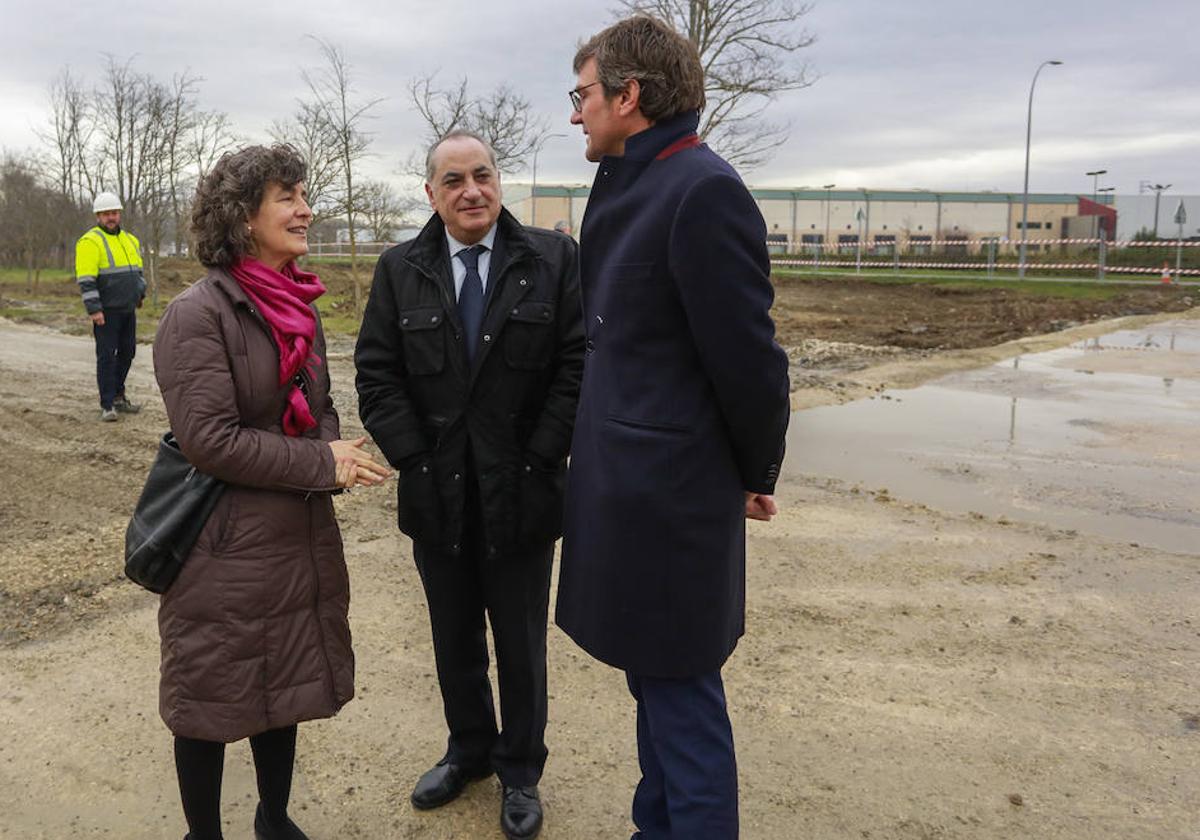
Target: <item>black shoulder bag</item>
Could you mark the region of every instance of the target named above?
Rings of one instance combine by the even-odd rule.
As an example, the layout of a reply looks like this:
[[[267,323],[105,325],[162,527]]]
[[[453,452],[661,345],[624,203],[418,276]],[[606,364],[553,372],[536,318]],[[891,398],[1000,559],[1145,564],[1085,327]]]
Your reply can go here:
[[[132,580],[152,592],[161,594],[167,590],[177,576],[224,489],[224,483],[195,469],[182,453],[172,432],[168,431],[162,438],[144,487],[126,531],[125,542],[125,574]]]

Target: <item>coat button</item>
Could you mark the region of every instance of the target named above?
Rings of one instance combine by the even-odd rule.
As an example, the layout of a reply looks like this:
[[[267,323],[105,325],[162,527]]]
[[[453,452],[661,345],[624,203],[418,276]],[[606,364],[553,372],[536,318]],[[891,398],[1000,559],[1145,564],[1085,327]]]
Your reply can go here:
[[[427,464],[421,466],[421,472],[423,473],[427,473],[429,472],[429,468]]]
[[[525,472],[527,473],[531,473],[532,471],[532,466],[528,464],[526,464],[524,468]]]
[[[484,342],[490,342],[491,338],[491,334],[483,334],[482,338]]]
[[[519,282],[519,285],[523,287],[524,286],[528,285],[528,282],[526,278],[521,278]]]
[[[511,314],[515,316],[520,314],[519,313],[519,308],[516,308],[512,309]]]
[[[453,476],[453,480],[458,481],[462,478],[461,474],[456,472]]]
[[[409,324],[410,320],[407,316],[401,320],[401,325],[406,326]]]
[[[437,324],[439,320],[439,316],[435,315],[433,315],[430,319],[431,323]]]
[[[587,352],[593,352],[595,348],[594,342],[590,339],[586,341],[586,348]]]
[[[451,546],[452,551],[456,553],[460,550],[460,546],[457,542]]]

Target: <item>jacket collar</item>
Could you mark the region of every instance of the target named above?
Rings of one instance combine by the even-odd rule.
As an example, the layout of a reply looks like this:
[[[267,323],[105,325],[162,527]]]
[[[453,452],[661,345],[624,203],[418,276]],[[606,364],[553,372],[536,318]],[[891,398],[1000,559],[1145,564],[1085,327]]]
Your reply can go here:
[[[508,309],[528,292],[529,286],[503,282],[507,266],[530,259],[538,259],[539,255],[520,222],[502,207],[497,223],[487,287],[483,327],[486,332],[497,332],[507,317]],[[404,259],[442,286],[445,313],[450,322],[461,328],[449,263],[449,250],[445,227],[440,217],[435,212],[404,254]],[[464,349],[455,364],[461,364],[469,389],[473,386],[485,358],[495,342],[481,344],[473,363],[468,366]]]
[[[447,242],[445,224],[435,212],[413,242],[405,255],[409,261],[435,274],[441,271],[449,271]],[[496,224],[496,242],[502,241],[505,261],[514,261],[537,253],[522,226],[503,206]],[[500,266],[493,265],[489,276],[496,276]],[[493,256],[499,247],[493,249]]]
[[[253,309],[252,301],[241,286],[227,269],[219,268],[210,268],[208,274],[214,284],[226,294],[235,305],[242,305],[249,309]]]
[[[658,122],[646,129],[633,135],[626,139],[623,159],[633,161],[648,161],[653,159],[663,150],[682,137],[697,131],[700,116],[698,111],[688,111]]]

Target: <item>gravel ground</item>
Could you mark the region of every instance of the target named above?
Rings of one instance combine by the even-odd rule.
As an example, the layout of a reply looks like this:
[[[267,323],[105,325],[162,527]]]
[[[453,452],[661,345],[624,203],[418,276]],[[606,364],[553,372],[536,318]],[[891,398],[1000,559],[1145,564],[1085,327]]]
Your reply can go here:
[[[1200,777],[1200,702],[1196,701],[1198,576],[1195,559],[1049,528],[940,512],[894,498],[883,489],[814,478],[792,463],[778,493],[783,512],[773,523],[749,525],[748,633],[725,671],[739,754],[744,838],[1004,839],[1178,838],[1198,836],[1193,799]],[[183,836],[168,735],[157,716],[156,598],[121,580],[118,560],[125,522],[166,421],[143,346],[130,381],[146,410],[113,426],[96,422],[91,340],[0,322],[0,475],[0,730],[0,838],[154,838]],[[337,718],[302,726],[293,806],[296,820],[315,838],[500,838],[495,781],[474,785],[460,801],[433,813],[413,812],[406,799],[415,777],[440,755],[444,736],[423,598],[407,540],[394,529],[394,498],[383,488],[338,499],[353,587],[352,620],[358,660],[358,696]],[[543,784],[547,840],[629,836],[628,806],[636,776],[633,707],[619,674],[590,660],[554,627],[550,630],[551,754]],[[797,406],[825,404],[999,358],[1013,348],[944,351],[800,341],[788,348],[796,374],[822,377],[793,395]],[[256,796],[247,748],[230,749],[225,784],[226,837],[248,839]],[[335,342],[331,368],[347,434],[355,430],[348,342]],[[1076,330],[1022,343],[1029,350],[1084,334]]]

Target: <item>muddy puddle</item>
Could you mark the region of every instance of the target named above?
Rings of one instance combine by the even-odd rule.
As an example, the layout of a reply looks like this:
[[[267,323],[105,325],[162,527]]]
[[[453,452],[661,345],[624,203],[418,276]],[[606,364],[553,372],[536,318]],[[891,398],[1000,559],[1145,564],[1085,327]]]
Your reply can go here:
[[[1117,332],[1051,351],[1009,359],[986,368],[951,375],[912,390],[886,391],[868,400],[802,411],[792,416],[786,472],[828,476],[943,509],[1038,523],[1182,553],[1200,554],[1200,323],[1174,320],[1143,329]]]

